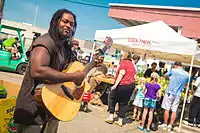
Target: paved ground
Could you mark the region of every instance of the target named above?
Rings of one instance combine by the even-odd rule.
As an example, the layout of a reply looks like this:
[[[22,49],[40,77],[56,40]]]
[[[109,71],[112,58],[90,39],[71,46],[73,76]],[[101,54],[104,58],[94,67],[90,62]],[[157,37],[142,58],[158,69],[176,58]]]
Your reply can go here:
[[[135,122],[126,124],[124,127],[119,127],[115,125],[110,125],[104,122],[104,118],[105,119],[107,115],[106,110],[106,106],[104,107],[98,107],[90,105],[90,109],[93,111],[88,113],[82,112],[80,112],[74,120],[70,122],[60,122],[58,133],[142,133],[142,131],[137,130],[137,126],[140,124]],[[13,73],[4,72],[0,72],[0,80],[4,80],[12,82],[19,84],[21,83],[23,76]],[[181,131],[183,133],[200,133],[200,129],[196,128],[192,128],[185,125],[183,125],[183,127]],[[164,131],[160,129],[157,131],[153,133],[164,133]]]
[[[0,71],[0,80],[4,80],[18,84],[21,84],[23,77],[23,76],[18,74],[4,71]]]

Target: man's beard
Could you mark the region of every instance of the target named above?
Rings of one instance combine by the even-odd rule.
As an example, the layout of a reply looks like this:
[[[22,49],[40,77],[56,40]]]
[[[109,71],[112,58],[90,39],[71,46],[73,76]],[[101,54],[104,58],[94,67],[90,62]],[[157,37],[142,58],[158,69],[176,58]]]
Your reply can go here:
[[[73,45],[72,42],[72,36],[71,31],[69,34],[65,35],[62,33],[65,31],[62,31],[57,28],[56,30],[59,31],[57,33],[59,34],[58,43],[61,49],[65,48],[63,49],[67,50],[71,49]]]
[[[66,35],[64,30],[59,31],[59,28],[58,30],[61,37],[61,39],[63,39],[70,38],[72,35],[72,31],[68,31],[70,32],[68,33]]]

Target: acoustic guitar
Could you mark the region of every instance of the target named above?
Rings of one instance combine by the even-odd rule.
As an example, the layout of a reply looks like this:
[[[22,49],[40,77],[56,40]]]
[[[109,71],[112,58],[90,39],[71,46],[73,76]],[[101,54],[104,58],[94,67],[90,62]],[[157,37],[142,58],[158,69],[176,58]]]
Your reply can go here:
[[[68,121],[73,120],[78,113],[79,110],[81,105],[82,99],[84,92],[85,92],[90,89],[90,87],[88,83],[84,80],[83,80],[80,86],[77,86],[73,83],[75,82],[66,82],[58,84],[46,84],[42,87],[41,91],[42,101],[45,106],[52,115],[56,118],[61,121]],[[85,66],[83,66],[83,64],[79,62],[74,62],[69,65],[66,70],[63,70],[63,72],[68,73],[72,73],[78,71],[83,71],[87,73],[98,64],[93,60]],[[112,46],[108,44],[103,47],[104,48],[98,50],[99,55],[103,56],[107,49],[111,47]]]

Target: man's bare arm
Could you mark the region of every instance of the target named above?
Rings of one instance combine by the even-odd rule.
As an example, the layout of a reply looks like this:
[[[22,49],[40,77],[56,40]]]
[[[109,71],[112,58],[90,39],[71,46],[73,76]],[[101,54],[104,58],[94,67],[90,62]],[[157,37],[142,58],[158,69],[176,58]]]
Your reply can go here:
[[[166,74],[164,75],[165,79],[169,79],[169,76]]]
[[[35,48],[34,48],[32,52],[31,53],[30,63],[31,71],[31,77],[35,79],[49,80],[50,81],[55,83],[59,83],[69,81],[75,82],[79,80],[84,78],[85,77],[85,73],[84,72],[66,73],[60,72],[49,67],[50,60],[50,56],[48,50],[46,48],[39,46]]]

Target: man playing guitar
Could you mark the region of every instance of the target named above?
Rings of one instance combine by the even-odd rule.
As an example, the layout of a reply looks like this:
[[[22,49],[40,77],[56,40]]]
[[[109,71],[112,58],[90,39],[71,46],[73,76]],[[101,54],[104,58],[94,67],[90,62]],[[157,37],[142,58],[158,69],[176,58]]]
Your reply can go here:
[[[66,65],[76,60],[71,49],[72,45],[72,41],[75,33],[77,24],[76,20],[76,16],[70,11],[66,9],[61,9],[56,12],[53,16],[50,23],[50,27],[47,33],[37,38],[28,50],[26,54],[29,60],[29,63],[22,83],[20,91],[17,98],[16,108],[14,114],[14,122],[17,123],[17,133],[57,133],[58,124],[58,120],[54,119],[49,119],[49,115],[46,113],[45,109],[38,105],[34,96],[35,92],[35,88],[39,85],[46,83],[46,82],[51,83],[59,83],[68,81],[73,82],[77,85],[80,85],[84,78],[85,78],[86,74],[85,72],[81,72],[67,73],[62,72]],[[112,43],[112,38],[106,38],[105,41],[106,44]]]

